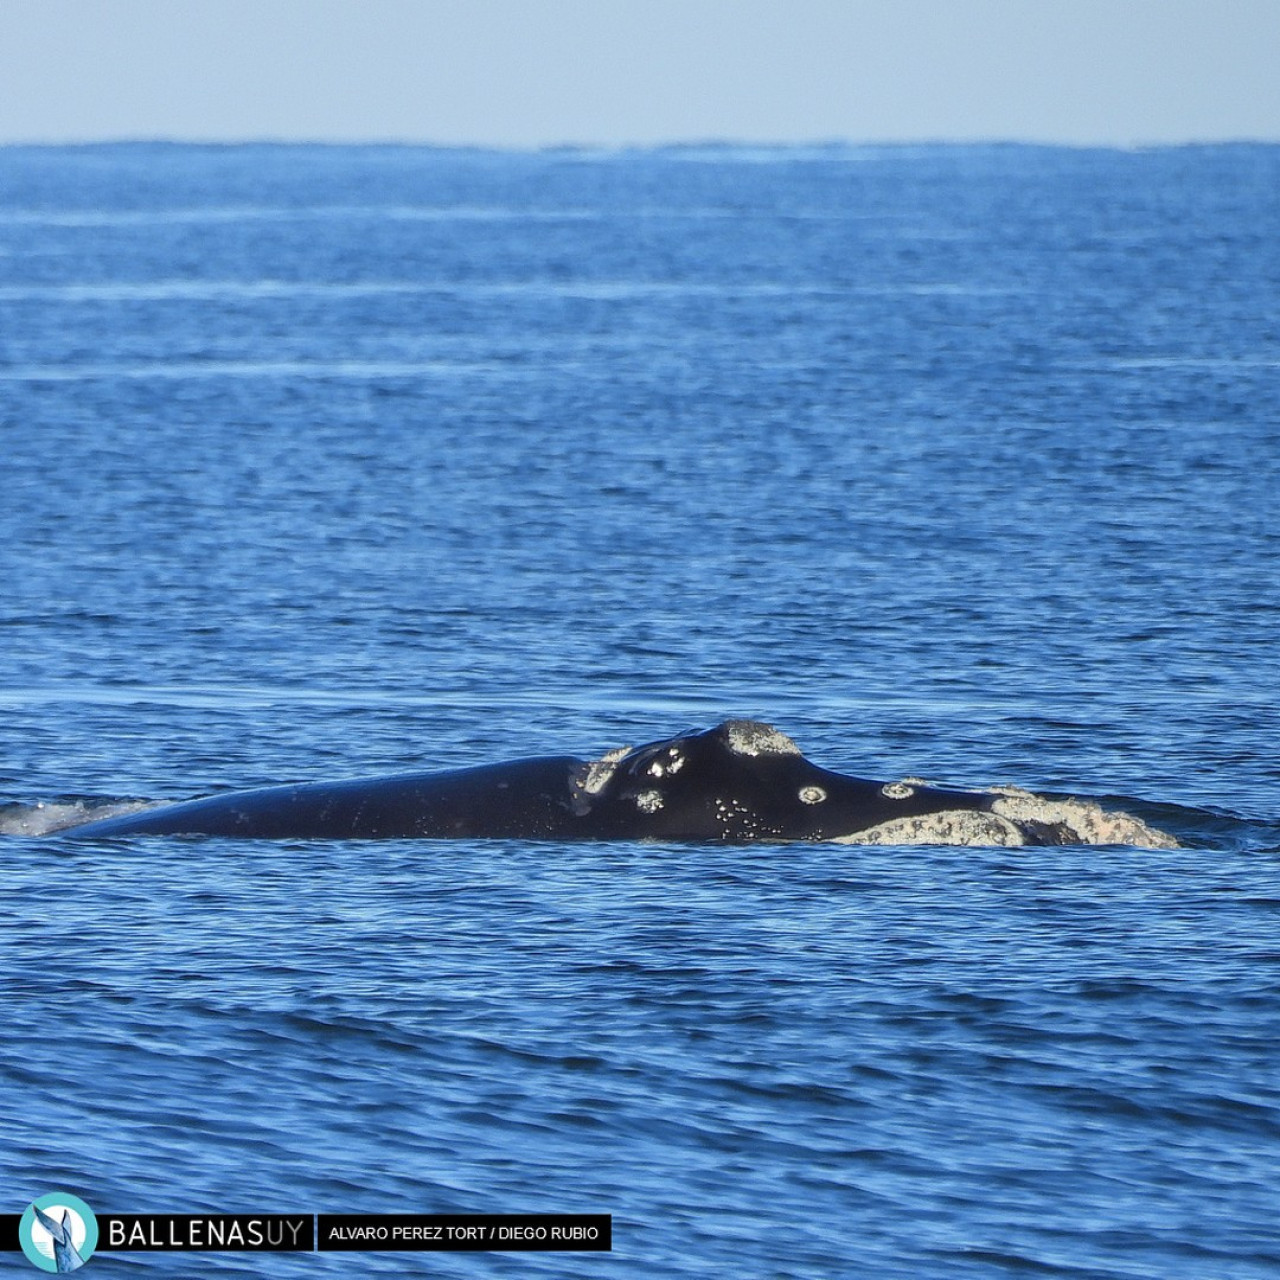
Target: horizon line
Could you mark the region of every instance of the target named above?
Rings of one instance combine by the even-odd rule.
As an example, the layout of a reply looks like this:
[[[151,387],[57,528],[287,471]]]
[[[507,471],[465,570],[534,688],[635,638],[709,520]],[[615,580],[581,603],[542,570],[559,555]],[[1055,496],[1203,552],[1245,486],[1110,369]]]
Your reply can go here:
[[[1111,139],[1039,138],[998,135],[966,137],[931,136],[859,139],[835,137],[761,140],[744,137],[695,136],[657,140],[629,140],[607,141],[573,140],[537,142],[445,141],[424,137],[374,136],[346,138],[325,136],[239,135],[213,137],[132,134],[119,136],[51,138],[32,137],[0,139],[0,149],[28,149],[138,147],[354,147],[493,152],[531,155],[560,152],[592,152],[729,151],[828,151],[883,150],[897,148],[1030,147],[1046,149],[1134,151],[1223,146],[1280,146],[1280,137],[1245,134],[1204,137]]]

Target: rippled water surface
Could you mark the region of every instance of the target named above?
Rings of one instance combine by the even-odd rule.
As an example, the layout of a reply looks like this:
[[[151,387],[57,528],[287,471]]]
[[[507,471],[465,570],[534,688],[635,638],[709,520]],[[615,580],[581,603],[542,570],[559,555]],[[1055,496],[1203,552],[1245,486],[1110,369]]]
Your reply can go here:
[[[1089,1277],[1259,1280],[1279,1274],[1280,1104],[1275,1045],[1280,1042],[1280,148],[1219,146],[1132,153],[972,147],[514,155],[391,148],[138,147],[0,150],[0,827],[19,833],[44,807],[606,749],[744,715],[771,720],[828,768],[1080,794],[1135,808],[1182,839],[1180,850],[675,846],[1,837],[0,1213],[60,1188],[102,1211],[610,1212],[613,1254],[103,1256],[103,1274]]]

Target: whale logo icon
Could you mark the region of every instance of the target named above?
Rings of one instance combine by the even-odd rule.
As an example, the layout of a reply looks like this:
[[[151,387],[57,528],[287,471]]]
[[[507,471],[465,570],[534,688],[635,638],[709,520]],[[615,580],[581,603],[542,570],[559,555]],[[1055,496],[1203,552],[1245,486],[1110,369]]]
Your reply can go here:
[[[68,1193],[54,1192],[40,1197],[30,1204],[22,1217],[19,1227],[20,1240],[24,1253],[37,1268],[49,1272],[70,1272],[79,1269],[92,1255],[98,1241],[98,1228],[96,1218],[91,1209],[79,1198]]]

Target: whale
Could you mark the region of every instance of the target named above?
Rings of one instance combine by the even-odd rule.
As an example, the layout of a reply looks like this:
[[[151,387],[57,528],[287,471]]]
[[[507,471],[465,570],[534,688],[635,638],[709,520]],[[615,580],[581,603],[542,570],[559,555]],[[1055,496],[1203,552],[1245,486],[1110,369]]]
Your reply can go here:
[[[1089,802],[1048,800],[1013,788],[971,790],[934,786],[917,779],[886,782],[845,775],[811,763],[789,736],[759,720],[728,720],[710,729],[610,751],[594,760],[554,755],[434,772],[268,786],[146,808],[65,827],[59,834],[80,838],[148,836],[227,836],[257,839],[382,839],[437,838],[707,842],[728,844],[805,842],[1032,845],[1103,843],[1174,847],[1177,841],[1127,814],[1107,813]]]

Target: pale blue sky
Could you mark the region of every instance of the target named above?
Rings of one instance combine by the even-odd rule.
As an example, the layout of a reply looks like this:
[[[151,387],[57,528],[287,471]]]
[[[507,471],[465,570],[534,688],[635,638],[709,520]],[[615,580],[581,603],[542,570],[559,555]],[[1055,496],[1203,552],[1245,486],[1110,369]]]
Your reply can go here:
[[[1247,138],[1280,140],[1280,0],[0,0],[0,142],[134,138],[398,140],[527,147],[563,143],[613,145],[706,140],[757,141],[991,139],[1123,144]]]

